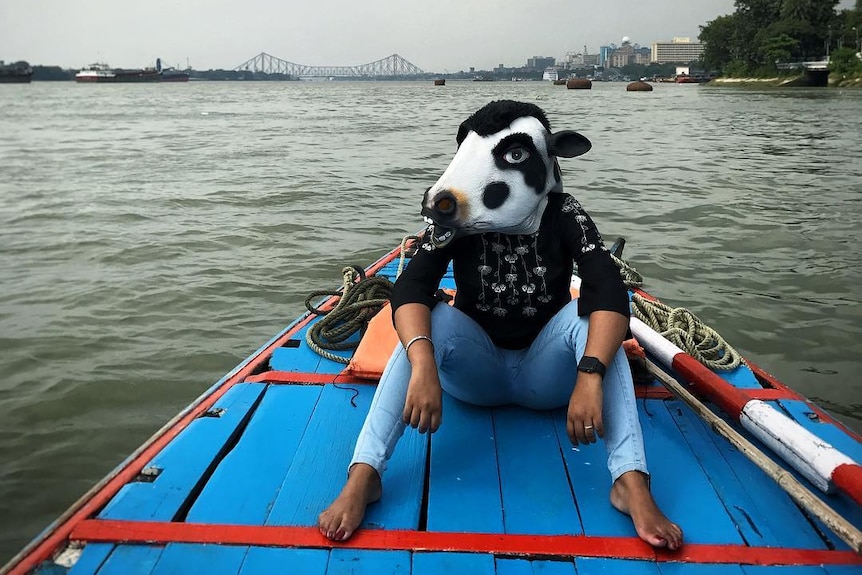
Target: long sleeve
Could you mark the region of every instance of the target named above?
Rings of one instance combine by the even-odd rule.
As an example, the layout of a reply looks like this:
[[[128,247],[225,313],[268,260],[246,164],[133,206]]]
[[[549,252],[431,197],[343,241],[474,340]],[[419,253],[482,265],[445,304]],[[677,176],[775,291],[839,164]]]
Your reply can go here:
[[[390,299],[393,316],[399,306],[409,303],[421,303],[433,309],[437,302],[435,295],[441,279],[446,272],[451,256],[448,249],[435,249],[423,241],[418,250],[396,281]]]
[[[564,201],[562,209],[563,236],[571,252],[580,277],[582,281],[578,303],[578,312],[580,316],[588,315],[593,311],[604,310],[617,312],[627,317],[631,316],[628,294],[618,268],[605,247],[601,235],[590,217],[573,196],[568,196]]]

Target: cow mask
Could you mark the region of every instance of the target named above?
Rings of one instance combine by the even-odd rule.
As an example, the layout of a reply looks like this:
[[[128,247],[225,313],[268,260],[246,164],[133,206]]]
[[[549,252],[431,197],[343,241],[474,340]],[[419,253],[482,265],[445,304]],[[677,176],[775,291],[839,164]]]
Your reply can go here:
[[[431,243],[440,248],[459,236],[487,232],[511,234],[531,234],[538,230],[547,202],[547,195],[552,192],[562,192],[561,174],[556,157],[577,157],[587,152],[592,145],[582,134],[569,130],[551,133],[549,123],[543,111],[534,104],[505,100],[491,102],[480,109],[461,124],[456,139],[459,149],[439,180],[424,195],[421,213],[431,225],[429,229]]]

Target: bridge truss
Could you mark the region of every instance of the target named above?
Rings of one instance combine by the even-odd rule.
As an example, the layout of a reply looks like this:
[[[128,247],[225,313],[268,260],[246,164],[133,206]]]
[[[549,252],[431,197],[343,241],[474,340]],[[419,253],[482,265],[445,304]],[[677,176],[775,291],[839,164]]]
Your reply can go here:
[[[397,54],[369,63],[355,66],[312,66],[293,63],[276,57],[266,53],[262,52],[236,67],[235,71],[244,71],[259,72],[269,74],[284,74],[293,77],[364,77],[368,78],[381,77],[404,77],[425,74],[422,70]]]

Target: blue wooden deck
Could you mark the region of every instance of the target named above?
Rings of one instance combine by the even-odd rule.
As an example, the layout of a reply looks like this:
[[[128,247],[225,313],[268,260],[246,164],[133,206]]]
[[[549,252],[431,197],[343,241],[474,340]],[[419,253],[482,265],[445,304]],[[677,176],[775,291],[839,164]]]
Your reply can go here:
[[[245,382],[234,385],[204,416],[196,419],[144,467],[151,476],[125,485],[98,514],[98,519],[227,525],[314,527],[318,513],[335,497],[343,483],[353,446],[374,392],[374,385],[276,384]],[[542,412],[513,407],[483,408],[467,405],[447,396],[444,404],[445,424],[431,437],[407,428],[384,477],[384,498],[369,508],[363,528],[371,530],[413,530],[430,533],[569,535],[602,538],[636,538],[631,522],[608,503],[610,483],[603,444],[573,448],[566,437],[564,410]],[[723,439],[715,435],[686,405],[674,399],[638,399],[655,499],[667,515],[682,526],[687,544],[708,546],[781,547],[809,550],[847,549],[843,543],[797,507],[777,485]],[[861,565],[752,566],[732,563],[652,561],[599,557],[524,558],[501,554],[403,550],[387,551],[331,547],[321,538],[319,548],[285,548],[247,545],[90,543],[69,573],[73,575],[154,574],[388,574],[495,573],[502,575],[622,573],[626,574],[723,573],[838,574],[862,573]],[[304,346],[304,330],[272,355],[270,368],[285,371],[337,374],[344,366],[319,357]],[[809,418],[804,403],[783,400],[774,403],[794,418],[858,460],[862,460],[862,446],[833,425]],[[860,507],[836,495],[828,502],[858,526],[862,526]],[[394,263],[381,273],[394,276]],[[444,287],[453,287],[451,277],[444,279]],[[733,374],[743,382],[748,374]]]

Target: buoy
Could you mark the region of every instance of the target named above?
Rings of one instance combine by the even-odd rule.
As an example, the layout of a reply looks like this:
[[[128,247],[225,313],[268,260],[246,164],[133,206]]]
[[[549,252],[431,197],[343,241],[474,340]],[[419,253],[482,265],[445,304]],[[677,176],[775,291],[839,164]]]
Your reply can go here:
[[[646,92],[653,91],[653,86],[643,81],[636,81],[628,84],[625,91],[641,91]]]
[[[434,85],[437,86],[445,86],[445,79],[435,79],[434,81]]]
[[[591,89],[592,82],[588,79],[580,78],[572,78],[567,81],[566,84],[567,89]]]

